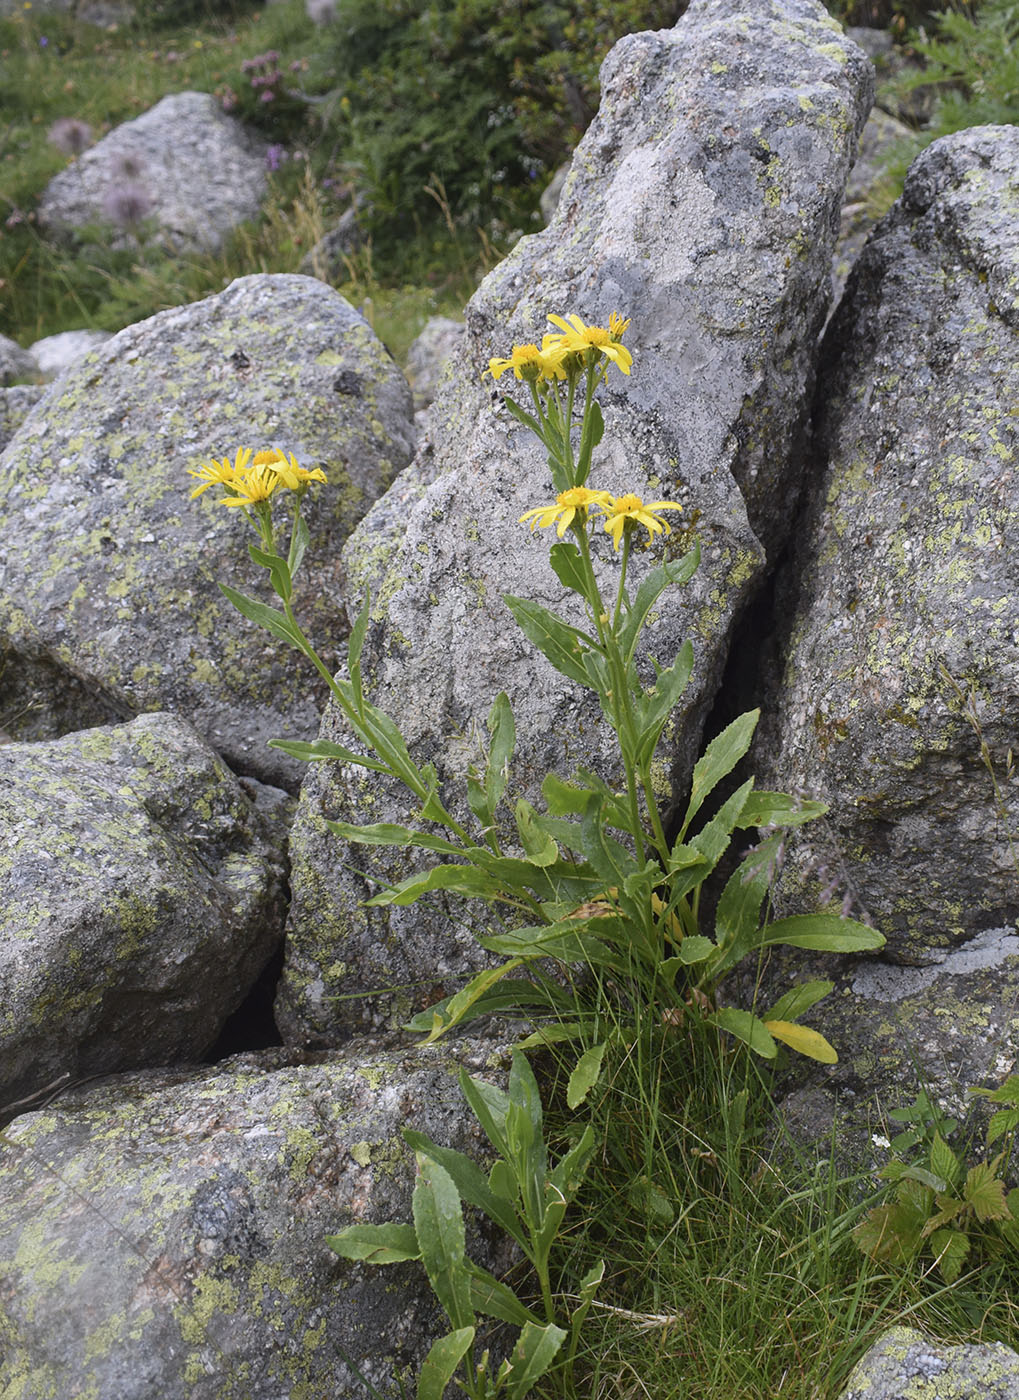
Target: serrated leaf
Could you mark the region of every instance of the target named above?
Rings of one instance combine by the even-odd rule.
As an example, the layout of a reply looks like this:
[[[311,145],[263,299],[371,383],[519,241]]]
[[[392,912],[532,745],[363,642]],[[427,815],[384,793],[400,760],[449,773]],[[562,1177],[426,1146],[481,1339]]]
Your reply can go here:
[[[948,1186],[954,1186],[958,1180],[962,1169],[962,1164],[940,1134],[935,1132],[930,1152],[930,1164],[932,1172],[943,1179]]]
[[[411,1149],[438,1162],[450,1176],[462,1200],[482,1210],[503,1229],[520,1243],[524,1243],[517,1216],[504,1198],[494,1193],[484,1173],[471,1159],[453,1149],[441,1147],[416,1130],[404,1128],[402,1136]]]
[[[992,1115],[988,1125],[987,1134],[987,1146],[991,1146],[1005,1134],[1014,1132],[1019,1125],[1019,1109],[1010,1108],[1000,1110]]]
[[[432,1345],[422,1365],[418,1380],[417,1400],[441,1400],[458,1366],[473,1344],[475,1333],[474,1326],[467,1326],[453,1331],[440,1338]]]
[[[690,935],[683,938],[679,943],[676,954],[676,961],[683,966],[692,966],[704,961],[717,951],[717,945],[709,938],[703,935]]]
[[[789,1021],[769,1019],[764,1021],[764,1025],[771,1035],[798,1053],[817,1062],[825,1064],[835,1064],[838,1060],[838,1054],[825,1037],[816,1031]]]
[[[1005,1218],[1010,1214],[1005,1197],[1005,1184],[997,1175],[997,1165],[1000,1159],[992,1163],[978,1163],[969,1170],[962,1191],[963,1197],[972,1208],[978,1220],[983,1221]]]
[[[389,1223],[380,1225],[360,1224],[347,1227],[335,1235],[326,1236],[325,1243],[336,1253],[345,1259],[381,1265],[417,1260],[422,1257],[414,1226],[410,1224]]]
[[[711,820],[687,843],[699,852],[708,864],[709,870],[713,870],[729,846],[735,823],[749,793],[752,789],[753,780],[749,779],[722,805]],[[698,881],[704,878],[698,874]]]
[[[661,594],[668,586],[683,584],[689,581],[698,566],[700,558],[699,545],[695,545],[682,559],[665,563],[649,571],[640,584],[632,604],[624,618],[619,637],[619,642],[627,667],[632,661],[644,621]]]
[[[682,828],[684,833],[707,797],[724,777],[728,775],[748,750],[760,714],[760,710],[753,710],[739,717],[711,741],[695,765],[691,783],[691,790]],[[747,800],[744,796],[740,811]]]
[[[641,696],[635,706],[639,730],[635,753],[638,767],[644,767],[651,762],[660,737],[668,718],[686,687],[693,671],[694,657],[692,644],[687,640],[681,647],[674,664],[658,674],[654,688]]]
[[[739,828],[794,827],[818,818],[829,810],[825,803],[792,797],[786,794],[755,789],[748,798],[737,824]]]
[[[936,1232],[930,1236],[930,1247],[939,1271],[947,1284],[953,1284],[961,1272],[965,1258],[970,1248],[970,1242],[967,1236],[961,1232],[945,1229]]]
[[[602,1042],[585,1050],[570,1075],[567,1088],[567,1104],[570,1109],[574,1109],[584,1102],[591,1089],[596,1085],[600,1077],[604,1057],[608,1042]]]
[[[541,1326],[540,1319],[518,1299],[515,1293],[509,1287],[473,1261],[467,1258],[466,1267],[470,1276],[471,1300],[475,1311],[521,1328],[529,1324]]]

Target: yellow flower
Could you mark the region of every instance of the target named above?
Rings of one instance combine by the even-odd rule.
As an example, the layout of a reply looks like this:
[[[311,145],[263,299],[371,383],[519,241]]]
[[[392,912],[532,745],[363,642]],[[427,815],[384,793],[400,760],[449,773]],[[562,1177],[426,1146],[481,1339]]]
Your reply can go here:
[[[276,489],[282,484],[282,477],[270,467],[252,465],[236,476],[229,484],[236,494],[222,499],[218,504],[241,507],[247,507],[268,500]]]
[[[679,502],[657,501],[646,503],[637,495],[629,493],[622,496],[613,498],[610,505],[605,506],[606,515],[605,530],[612,535],[615,549],[619,549],[624,533],[642,524],[648,531],[648,545],[656,533],[672,533],[668,523],[656,513],[665,509],[683,510]]]
[[[196,498],[213,485],[231,485],[239,478],[252,455],[251,448],[238,448],[233,463],[225,456],[220,462],[214,459],[204,463],[197,469],[188,469],[188,473],[199,480],[200,484],[191,492],[191,499]]]
[[[497,379],[508,370],[512,370],[518,379],[526,379],[527,384],[534,384],[541,379],[564,379],[565,375],[556,358],[539,349],[532,343],[525,346],[513,346],[507,361],[499,357],[489,360],[489,373],[493,379]]]
[[[607,510],[613,497],[607,492],[590,490],[584,487],[573,487],[558,495],[556,504],[533,509],[520,518],[519,524],[530,520],[532,532],[536,527],[545,528],[557,523],[557,534],[561,539],[576,517],[580,525],[585,524],[590,508],[597,507]]]
[[[299,466],[293,454],[286,455],[278,448],[259,450],[253,457],[252,467],[264,467],[276,473],[280,478],[282,485],[288,489],[297,490],[313,481],[325,483],[327,479],[320,468],[309,470]]]
[[[556,315],[549,315],[549,321],[560,328],[561,334],[549,338],[556,343],[555,348],[563,354],[575,353],[585,355],[592,350],[611,360],[624,374],[629,375],[633,356],[618,341],[630,322],[613,313],[610,319],[610,329],[595,325],[586,325],[576,313],[565,319]]]

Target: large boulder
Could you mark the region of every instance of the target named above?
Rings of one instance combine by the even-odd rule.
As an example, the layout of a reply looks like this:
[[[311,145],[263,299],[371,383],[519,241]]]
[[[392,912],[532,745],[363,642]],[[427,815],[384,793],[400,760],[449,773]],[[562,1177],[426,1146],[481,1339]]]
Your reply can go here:
[[[265,143],[224,112],[211,93],[186,92],[169,95],[140,116],[117,127],[49,181],[37,208],[40,225],[53,235],[66,236],[88,225],[110,224],[133,236],[144,226],[172,249],[215,251],[239,224],[258,217],[267,186]]]
[[[1019,248],[1012,191],[1019,162],[1019,129],[989,126],[942,139],[916,159],[901,199],[870,238],[828,332],[819,395],[819,473],[799,536],[801,548],[779,611],[789,620],[755,765],[764,785],[785,784],[830,804],[828,817],[791,834],[773,898],[782,914],[837,906],[875,923],[888,941],[880,957],[838,970],[836,994],[817,1008],[818,1023],[845,1056],[821,1088],[797,1091],[814,1100],[804,1136],[825,1130],[835,1095],[860,1118],[911,1099],[922,1084],[964,1111],[967,1085],[1001,1082],[1019,1051],[1013,1008],[1019,985],[1017,831],[1019,795],[1011,769],[1019,662],[1019,565],[1009,544],[1019,513],[1014,470],[1019,434],[1015,411],[1019,354]]]
[[[212,1068],[122,1076],[15,1121],[0,1144],[0,1393],[26,1400],[93,1395],[114,1400],[272,1400],[412,1392],[415,1373],[431,1341],[446,1330],[419,1265],[380,1269],[343,1262],[325,1245],[325,1236],[355,1222],[409,1221],[413,1158],[399,1132],[411,1125],[441,1144],[479,1156],[483,1140],[462,1099],[456,1077],[459,1062],[484,1075],[493,1046],[461,1041],[455,1051],[391,1049],[362,1041],[312,1063],[290,1063],[278,1051],[240,1057]],[[498,1269],[496,1251],[484,1246],[478,1262]]]
[[[76,330],[53,334],[33,343],[29,352],[35,361],[39,372],[46,381],[53,380],[64,370],[82,358],[88,353],[111,338],[110,332],[91,330]]]
[[[633,376],[614,375],[603,400],[607,428],[590,484],[680,501],[687,509],[669,543],[674,555],[700,538],[704,561],[691,587],[663,597],[648,647],[666,665],[688,635],[697,649],[696,676],[656,780],[664,795],[688,778],[706,710],[719,685],[733,626],[783,537],[799,485],[801,433],[809,404],[815,336],[824,319],[830,288],[829,268],[843,187],[870,99],[871,67],[814,0],[767,0],[751,12],[738,0],[696,0],[675,29],[629,36],[618,43],[602,67],[602,108],[577,149],[558,211],[548,229],[522,241],[484,283],[468,306],[466,334],[432,411],[435,461],[422,460],[365,519],[344,554],[352,585],[370,588],[375,607],[364,662],[376,698],[399,722],[420,760],[434,760],[444,778],[475,760],[491,699],[505,688],[517,710],[516,790],[533,798],[549,769],[568,774],[580,763],[614,773],[611,749],[594,700],[553,671],[515,627],[501,599],[508,592],[569,610],[548,566],[547,542],[517,523],[525,510],[552,498],[546,458],[502,406],[502,388],[481,381],[489,358],[518,342],[540,341],[549,312],[574,312],[603,325],[613,309],[632,316]],[[409,799],[370,775],[320,767],[305,782],[294,846],[294,899],[278,1018],[287,1038],[328,1042],[352,1023],[398,1017],[479,963],[470,918],[422,907],[385,914],[359,908],[376,881],[407,873],[406,861],[347,849],[327,834],[325,818],[406,821]],[[615,588],[618,560],[605,536],[598,564],[606,590]]]
[[[56,1079],[196,1058],[209,1049],[283,937],[286,824],[284,793],[249,781],[243,788],[186,722],[169,715],[145,715],[125,726],[84,731],[49,743],[0,745],[0,1106]]]
[[[329,658],[347,633],[338,552],[351,527],[412,455],[412,397],[405,380],[364,319],[339,295],[312,278],[254,275],[201,302],[165,312],[124,330],[70,369],[19,429],[0,461],[0,633],[6,634],[7,660],[0,674],[0,714],[16,737],[39,738],[160,708],[187,716],[237,770],[295,787],[299,768],[265,745],[272,736],[313,737],[323,696],[313,669],[235,611],[216,589],[217,579],[276,601],[247,553],[254,534],[240,511],[219,506],[215,489],[191,503],[186,468],[210,456],[232,455],[237,445],[284,445],[303,465],[323,467],[329,484],[313,488],[304,510],[312,533],[297,602],[303,624]]]
[[[838,1400],[942,1400],[1019,1400],[1019,1354],[999,1343],[945,1345],[926,1337],[914,1329],[899,1326],[891,1329],[870,1349],[854,1369]]]

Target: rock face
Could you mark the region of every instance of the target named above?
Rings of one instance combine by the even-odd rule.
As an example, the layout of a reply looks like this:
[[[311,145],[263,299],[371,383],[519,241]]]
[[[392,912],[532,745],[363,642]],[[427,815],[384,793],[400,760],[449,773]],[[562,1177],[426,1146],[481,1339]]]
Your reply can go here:
[[[828,465],[803,530],[799,602],[777,700],[775,731],[760,747],[770,773],[832,804],[826,825],[804,828],[781,877],[780,898],[804,907],[831,883],[869,913],[888,940],[886,958],[927,965],[984,930],[1012,923],[1019,912],[1019,884],[1009,836],[1019,820],[1019,795],[1007,767],[1018,673],[1019,566],[1009,545],[1019,516],[1015,366],[1019,352],[1019,268],[1014,181],[1019,155],[1019,130],[1002,127],[977,129],[936,142],[912,165],[901,200],[870,239],[828,335],[819,442]],[[998,780],[998,796],[964,709],[970,693]]]
[[[406,372],[414,394],[415,410],[421,410],[433,403],[442,373],[464,335],[464,324],[449,318],[431,317],[408,350]]]
[[[84,731],[47,744],[0,746],[0,1062],[0,1105],[31,1093],[65,1073],[73,1077],[196,1058],[209,1048],[262,969],[283,934],[286,825],[280,790],[240,784],[183,720],[164,715],[146,715],[125,726]]]
[[[86,354],[111,338],[110,332],[80,330],[62,332],[43,338],[32,345],[29,352],[35,361],[39,371],[45,379],[51,380],[57,377],[62,371],[78,361]]]
[[[188,717],[236,770],[295,787],[301,770],[265,745],[269,737],[313,737],[320,703],[313,669],[235,611],[217,591],[217,579],[276,602],[247,553],[252,530],[240,512],[215,505],[216,490],[191,503],[186,468],[244,446],[282,445],[307,466],[322,466],[330,484],[315,488],[305,509],[312,535],[297,605],[309,634],[330,658],[346,632],[338,554],[349,530],[412,454],[412,400],[406,382],[365,321],[340,296],[311,278],[256,275],[239,280],[221,294],[127,328],[70,370],[23,424],[0,459],[0,626],[7,636],[7,661],[0,674],[0,722],[20,738],[47,738],[74,728],[126,719],[142,710],[167,709]]]
[[[854,1370],[840,1400],[949,1400],[1019,1400],[1019,1354],[1000,1344],[946,1346],[933,1342],[913,1329],[897,1327],[890,1330],[866,1355]]]
[[[266,187],[265,143],[227,116],[211,93],[185,92],[167,96],[141,116],[118,127],[51,180],[37,210],[41,225],[55,235],[66,235],[89,224],[112,224],[131,234],[149,220],[159,239],[173,248],[215,251],[235,226],[258,216]]]
[[[409,1221],[413,1158],[399,1134],[412,1125],[442,1144],[478,1155],[479,1136],[466,1121],[454,1063],[446,1052],[394,1050],[363,1043],[315,1063],[289,1067],[280,1055],[244,1056],[211,1069],[121,1076],[65,1105],[17,1119],[0,1145],[0,1391],[27,1400],[92,1395],[108,1400],[257,1400],[366,1394],[351,1367],[387,1395],[411,1381],[431,1341],[444,1331],[419,1265],[375,1269],[339,1260],[323,1237],[355,1222]],[[489,1046],[461,1042],[463,1060],[483,1075]],[[477,1257],[490,1269],[501,1266],[490,1251]]]
[[[0,387],[7,387],[19,380],[36,380],[39,375],[39,368],[33,356],[16,342],[5,336],[0,336]]]
[[[633,377],[615,377],[603,400],[607,429],[590,485],[684,502],[687,512],[670,545],[677,554],[699,537],[704,561],[691,587],[665,596],[648,645],[666,665],[689,634],[696,648],[696,678],[660,776],[663,790],[689,773],[707,705],[717,689],[734,620],[765,572],[767,551],[778,548],[799,483],[798,444],[809,398],[814,337],[826,314],[831,256],[843,187],[870,99],[870,65],[814,0],[767,0],[751,13],[736,0],[696,0],[674,30],[623,38],[602,67],[602,109],[578,148],[557,214],[547,231],[523,241],[486,280],[468,307],[466,337],[433,410],[434,461],[405,476],[363,523],[344,555],[353,584],[370,587],[375,605],[365,664],[378,702],[398,719],[420,760],[435,760],[444,776],[474,760],[492,698],[505,688],[517,708],[516,790],[532,797],[549,769],[568,775],[579,762],[612,771],[605,736],[592,700],[552,671],[517,630],[500,598],[507,591],[562,608],[561,592],[547,565],[547,543],[517,524],[525,510],[551,498],[546,463],[480,377],[491,355],[508,353],[511,343],[540,340],[549,312],[574,312],[603,325],[612,309],[632,316]],[[391,879],[408,865],[345,850],[324,831],[323,816],[405,821],[407,798],[369,779],[319,767],[306,781],[294,846],[294,898],[279,1021],[293,1041],[330,1041],[352,1023],[398,1016],[479,959],[469,923],[458,910],[456,932],[422,906],[388,917],[358,909],[372,887],[343,866]],[[606,537],[602,563],[606,588],[614,588],[617,562]],[[334,999],[397,984],[403,993],[360,1001]]]
[[[0,453],[27,417],[29,412],[41,398],[46,390],[43,385],[18,385],[7,388],[0,388]]]

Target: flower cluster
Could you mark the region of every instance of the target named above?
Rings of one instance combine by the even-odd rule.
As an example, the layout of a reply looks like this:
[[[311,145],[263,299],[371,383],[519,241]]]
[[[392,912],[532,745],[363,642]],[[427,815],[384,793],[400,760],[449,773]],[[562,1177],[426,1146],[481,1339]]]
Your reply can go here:
[[[507,370],[512,370],[517,379],[536,384],[565,380],[605,361],[615,364],[622,373],[629,375],[633,356],[621,343],[622,337],[630,322],[613,311],[608,328],[585,324],[580,315],[572,314],[566,318],[551,314],[547,319],[559,328],[558,332],[545,334],[540,349],[533,343],[514,346],[509,357],[495,357],[489,360],[489,371],[496,380]]]
[[[192,500],[213,486],[224,486],[229,494],[216,503],[228,506],[247,508],[268,501],[277,489],[288,489],[302,494],[311,481],[325,482],[326,478],[320,467],[310,470],[299,466],[293,454],[286,454],[276,447],[255,452],[250,448],[238,448],[233,461],[228,457],[206,461],[197,469],[189,468],[188,473],[200,482],[191,492]]]
[[[668,501],[645,502],[637,495],[629,493],[617,497],[608,492],[575,487],[559,494],[554,504],[533,509],[520,518],[520,523],[531,522],[531,529],[548,527],[555,524],[560,539],[571,525],[578,530],[585,528],[590,510],[599,510],[604,513],[604,529],[612,536],[615,549],[619,549],[624,538],[642,525],[648,532],[648,546],[657,533],[671,534],[671,525],[658,513],[664,510],[683,510],[679,503]]]

